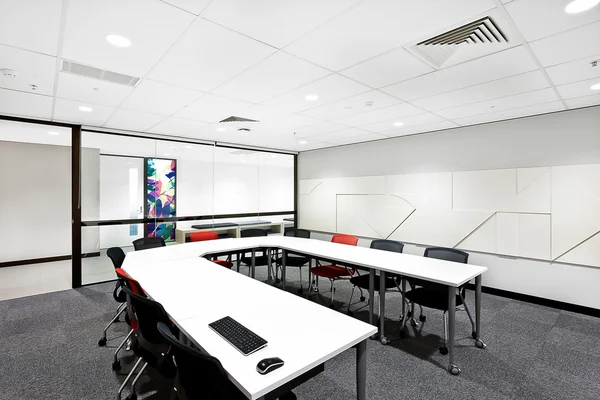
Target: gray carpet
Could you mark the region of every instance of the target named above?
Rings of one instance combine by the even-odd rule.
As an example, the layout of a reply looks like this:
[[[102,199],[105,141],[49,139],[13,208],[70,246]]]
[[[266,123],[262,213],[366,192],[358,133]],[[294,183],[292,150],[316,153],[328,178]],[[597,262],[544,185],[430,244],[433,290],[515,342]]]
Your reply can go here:
[[[384,346],[375,341],[368,341],[368,358],[367,395],[368,399],[594,399],[600,399],[600,319],[484,294],[482,304],[482,318],[483,338],[488,346],[485,350],[476,349],[470,335],[470,325],[464,312],[457,313],[457,339],[456,362],[462,369],[461,376],[451,376],[445,369],[447,357],[438,353],[443,330],[441,313],[426,309],[427,322],[419,328],[409,328],[409,337]],[[117,305],[112,298],[113,282],[72,290],[0,302],[0,339],[2,354],[0,369],[0,399],[87,399],[113,399],[119,386],[134,361],[133,355],[125,353],[121,356],[123,368],[118,374],[111,370],[112,352],[126,333],[125,322],[118,323],[109,330],[108,347],[98,347],[97,342],[104,326],[111,318]],[[325,372],[294,390],[299,399],[355,399],[355,351],[349,350],[326,363]],[[150,371],[138,384],[140,399],[160,400],[169,398],[170,384]],[[399,294],[388,294],[386,313],[387,336],[393,339],[398,337]],[[350,285],[345,282],[337,283],[336,298],[339,309],[345,311],[343,304],[349,297]],[[322,281],[322,293],[311,296],[311,300],[327,304],[330,294],[325,292],[328,286]],[[296,293],[298,277],[295,268],[289,268],[290,291]],[[365,307],[355,312],[355,318],[368,319]],[[257,268],[257,277],[264,280],[264,268]],[[467,292],[468,303],[473,307],[473,293]],[[311,320],[299,320],[298,324],[310,324]]]

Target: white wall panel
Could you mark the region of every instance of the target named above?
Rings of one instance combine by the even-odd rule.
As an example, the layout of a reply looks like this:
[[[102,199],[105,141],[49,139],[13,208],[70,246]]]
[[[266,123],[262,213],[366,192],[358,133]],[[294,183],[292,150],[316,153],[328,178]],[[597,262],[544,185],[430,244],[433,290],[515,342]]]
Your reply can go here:
[[[497,253],[497,215],[494,214],[470,234],[463,239],[456,247],[465,250],[471,250],[489,253]]]
[[[430,174],[417,174],[393,175],[385,177],[385,192],[388,194],[393,194],[401,197],[417,208],[446,209],[450,210],[452,207],[452,173],[432,173]]]
[[[506,213],[496,213],[497,227],[497,253],[505,255],[518,256],[518,214]]]
[[[551,216],[547,214],[517,214],[518,218],[518,256],[523,257],[547,260],[551,259]]]

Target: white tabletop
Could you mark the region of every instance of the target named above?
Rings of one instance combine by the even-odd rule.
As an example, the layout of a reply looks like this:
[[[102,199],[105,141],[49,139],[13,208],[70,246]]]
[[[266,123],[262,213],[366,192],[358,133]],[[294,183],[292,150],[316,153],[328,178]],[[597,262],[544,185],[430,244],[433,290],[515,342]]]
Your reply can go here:
[[[375,327],[297,296],[278,289],[200,258],[196,255],[192,258],[173,259],[166,263],[162,260],[127,257],[123,268],[140,283],[152,298],[161,303],[174,321],[194,343],[221,361],[231,380],[249,399],[257,399],[376,333]],[[208,323],[229,315],[268,341],[268,346],[248,356],[243,355],[209,328]],[[278,357],[286,361],[284,366],[266,375],[260,375],[256,370],[257,363],[267,357]],[[161,248],[156,253],[172,251],[168,248]],[[187,244],[172,247],[192,247]],[[206,242],[217,243],[225,240]]]

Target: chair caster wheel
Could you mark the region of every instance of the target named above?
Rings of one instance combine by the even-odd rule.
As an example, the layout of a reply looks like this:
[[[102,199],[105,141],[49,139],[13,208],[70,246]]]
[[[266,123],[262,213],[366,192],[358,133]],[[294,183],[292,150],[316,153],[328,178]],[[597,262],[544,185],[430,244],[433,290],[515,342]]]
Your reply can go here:
[[[130,394],[130,395],[126,397],[126,400],[137,400],[137,396],[134,392],[134,394]]]
[[[475,344],[477,348],[482,349],[486,348],[486,344],[481,340],[480,339],[476,340]]]
[[[420,314],[419,319],[421,322],[425,322],[426,321],[426,317],[425,315],[421,315]]]
[[[119,360],[112,362],[112,369],[113,371],[117,371],[121,369],[121,365],[120,360]]]
[[[107,339],[106,338],[102,338],[98,341],[98,345],[102,347],[106,345],[107,341]]]
[[[459,375],[461,371],[457,366],[453,365],[452,365],[450,369],[451,374],[457,376],[455,375]]]
[[[360,301],[363,302],[367,299],[366,298],[365,296],[360,296]]]
[[[411,319],[410,322],[411,326],[414,327],[418,327],[418,323],[413,319]]]
[[[449,354],[448,353],[448,348],[444,346],[445,347],[440,347],[439,350],[440,354],[445,355]]]
[[[314,287],[314,292],[318,293],[319,292],[319,288],[317,286],[315,289]]]
[[[402,329],[399,333],[400,338],[402,338],[402,339],[407,337],[407,333],[403,330]]]
[[[380,340],[381,344],[383,345],[387,345],[389,342],[387,338],[383,337]]]

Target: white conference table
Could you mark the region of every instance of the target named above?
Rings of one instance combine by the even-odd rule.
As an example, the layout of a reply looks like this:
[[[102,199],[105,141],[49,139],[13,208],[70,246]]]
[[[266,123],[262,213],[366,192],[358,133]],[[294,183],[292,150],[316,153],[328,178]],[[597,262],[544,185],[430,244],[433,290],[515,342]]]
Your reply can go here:
[[[137,260],[145,260],[165,261],[225,253],[234,253],[246,250],[253,250],[259,248],[280,249],[285,250],[283,254],[282,277],[283,289],[285,289],[285,251],[306,255],[310,257],[369,269],[370,277],[370,299],[373,299],[375,271],[380,271],[380,287],[384,287],[386,272],[425,280],[448,286],[448,370],[454,374],[460,373],[460,369],[454,362],[455,310],[457,288],[475,278],[475,322],[476,328],[473,334],[477,347],[484,348],[484,344],[480,337],[481,289],[481,276],[488,268],[469,264],[463,264],[442,260],[379,250],[356,246],[351,246],[318,240],[281,236],[269,236],[233,239],[227,239],[190,243],[147,250],[131,253],[127,256]],[[388,341],[384,336],[385,294],[380,295],[379,328],[381,343]],[[373,301],[369,301],[369,323],[373,324]],[[254,278],[254,264],[251,265],[251,271]]]
[[[179,257],[183,254],[176,247],[198,247],[193,243],[130,253],[123,264],[123,269],[140,283],[149,296],[161,303],[181,332],[197,346],[220,360],[230,379],[249,399],[258,399],[281,390],[287,390],[286,384],[292,386],[318,373],[324,362],[352,347],[356,347],[357,399],[366,399],[366,340],[378,331],[375,327],[238,273],[199,257],[196,248],[192,257]],[[207,324],[226,316],[230,316],[268,341],[268,346],[246,357],[209,328]],[[269,357],[278,357],[284,360],[284,366],[266,375],[261,375],[255,370],[259,361]],[[246,249],[247,244],[229,249],[233,251]],[[299,322],[311,320],[310,324]],[[220,240],[211,242],[217,244]]]

